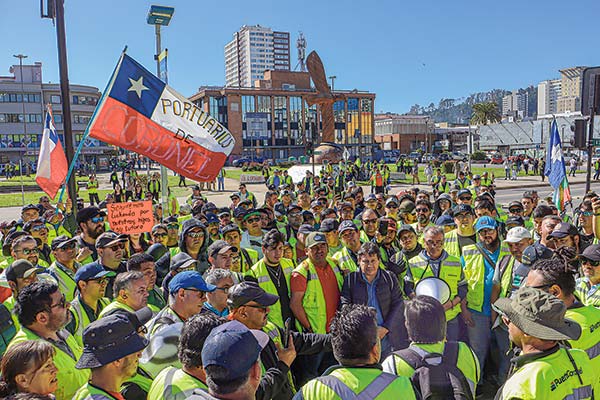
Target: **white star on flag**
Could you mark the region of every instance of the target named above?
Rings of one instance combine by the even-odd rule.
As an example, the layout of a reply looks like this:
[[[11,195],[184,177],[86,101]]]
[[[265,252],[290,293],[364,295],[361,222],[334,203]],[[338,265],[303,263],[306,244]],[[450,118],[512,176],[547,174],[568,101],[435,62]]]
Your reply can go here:
[[[138,96],[141,99],[142,92],[145,90],[149,90],[150,89],[143,85],[143,76],[140,76],[140,77],[137,81],[131,78],[128,78],[131,84],[131,87],[127,90],[130,91],[135,91]]]
[[[553,146],[552,151],[552,157],[551,155],[552,162],[560,162],[562,157],[562,152],[561,147],[557,144]]]

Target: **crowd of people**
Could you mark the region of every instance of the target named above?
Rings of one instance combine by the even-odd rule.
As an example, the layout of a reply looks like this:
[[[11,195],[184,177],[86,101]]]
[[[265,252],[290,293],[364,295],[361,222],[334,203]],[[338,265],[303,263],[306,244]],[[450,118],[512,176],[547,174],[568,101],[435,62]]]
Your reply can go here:
[[[381,169],[371,165],[375,180],[370,194],[353,181],[354,172],[326,171],[294,183],[285,170],[270,174],[264,199],[259,199],[242,183],[230,196],[230,204],[214,204],[197,184],[185,202],[155,214],[155,224],[150,232],[114,233],[108,223],[105,201],[90,197],[90,204],[52,204],[47,196],[22,208],[20,220],[1,222],[2,250],[0,285],[0,397],[15,399],[272,399],[472,399],[491,390],[500,399],[589,399],[600,393],[600,197],[588,192],[570,217],[530,189],[508,204],[496,203],[492,177],[458,173],[452,184],[437,170],[430,175],[431,191],[409,188],[390,195]],[[126,182],[121,201],[135,201],[135,179],[129,171],[116,180]],[[148,200],[154,199],[155,175],[148,180]]]

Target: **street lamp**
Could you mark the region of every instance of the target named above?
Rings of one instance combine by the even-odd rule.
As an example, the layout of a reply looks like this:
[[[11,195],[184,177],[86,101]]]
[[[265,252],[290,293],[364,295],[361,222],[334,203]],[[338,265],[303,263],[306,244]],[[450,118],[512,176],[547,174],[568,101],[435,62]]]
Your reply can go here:
[[[155,56],[157,71],[157,76],[160,80],[161,74],[161,70],[159,57],[162,51],[161,44],[161,26],[168,26],[174,13],[174,8],[165,6],[152,5],[147,16],[147,23],[155,26],[155,30],[156,52]],[[166,168],[163,164],[161,167],[161,185],[163,213],[167,211],[168,179],[168,173]]]
[[[331,92],[335,91],[334,90],[334,82],[337,77],[338,76],[336,76],[334,75],[330,76],[327,78],[331,80]]]
[[[29,56],[21,54],[17,54],[12,56],[19,59],[21,88],[21,97],[23,124],[23,134],[24,140],[27,136],[27,129],[25,109],[25,103],[24,99],[25,93],[24,89],[23,72],[23,60]],[[23,171],[23,153],[24,152],[20,151],[19,167],[20,173],[20,178],[22,197],[22,205],[26,204],[25,203],[24,194]]]

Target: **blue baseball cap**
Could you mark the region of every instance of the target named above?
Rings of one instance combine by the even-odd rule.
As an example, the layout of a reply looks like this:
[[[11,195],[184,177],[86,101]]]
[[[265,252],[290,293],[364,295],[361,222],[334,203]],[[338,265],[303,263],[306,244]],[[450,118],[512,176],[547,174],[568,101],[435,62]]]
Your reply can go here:
[[[258,361],[260,354],[263,349],[269,342],[269,338],[267,334],[259,330],[251,330],[238,321],[231,321],[214,328],[206,339],[202,351],[202,360],[204,368],[213,365],[221,367],[226,371],[220,378],[226,381],[234,380],[246,376],[253,365]]]
[[[99,263],[93,262],[80,267],[75,274],[75,282],[78,282],[82,280],[85,281],[102,278],[103,277],[112,277],[117,274],[114,272],[105,270]]]
[[[441,226],[451,226],[451,225],[455,226],[456,224],[454,221],[453,217],[448,214],[444,214],[437,218],[435,222],[436,225]]]
[[[211,224],[214,223],[219,224],[220,222],[219,218],[213,213],[207,213],[206,216],[207,220],[207,224]]]
[[[496,221],[491,217],[487,216],[481,216],[477,221],[475,225],[475,229],[477,233],[478,232],[484,229],[497,229],[498,225]]]
[[[169,293],[174,293],[181,289],[194,289],[205,292],[212,292],[216,290],[216,286],[206,283],[202,276],[199,272],[195,271],[183,271],[174,276],[171,280],[168,285]]]

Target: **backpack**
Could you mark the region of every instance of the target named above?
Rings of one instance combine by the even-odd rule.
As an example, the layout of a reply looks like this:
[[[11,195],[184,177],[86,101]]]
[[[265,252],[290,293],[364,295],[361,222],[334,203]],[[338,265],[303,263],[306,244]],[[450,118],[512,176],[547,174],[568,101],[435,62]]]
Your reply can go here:
[[[457,366],[459,343],[451,341],[445,343],[443,355],[436,353],[430,353],[422,356],[410,347],[393,353],[410,365],[415,371],[411,379],[416,391],[420,393],[423,400],[444,400],[448,399],[463,400],[473,400],[473,396],[468,381],[462,372]],[[441,357],[441,362],[438,364],[433,364],[427,361]]]

